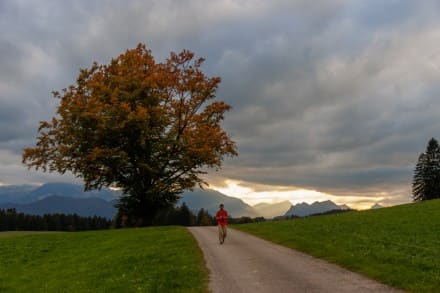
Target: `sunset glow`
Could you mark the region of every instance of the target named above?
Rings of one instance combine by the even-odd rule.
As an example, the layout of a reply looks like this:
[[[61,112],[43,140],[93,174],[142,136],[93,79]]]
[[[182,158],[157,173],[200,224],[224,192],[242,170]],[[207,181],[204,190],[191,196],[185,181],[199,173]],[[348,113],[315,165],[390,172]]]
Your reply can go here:
[[[317,201],[323,201],[330,200],[339,205],[345,204],[351,208],[360,210],[371,208],[375,203],[379,203],[386,198],[387,194],[383,193],[376,196],[338,196],[321,192],[314,190],[302,189],[285,186],[275,186],[261,185],[259,184],[254,187],[250,184],[240,181],[226,179],[223,186],[218,186],[210,185],[210,188],[226,195],[239,198],[249,205],[253,205],[264,202],[265,203],[275,203],[285,201],[289,201],[293,204],[303,203],[304,202],[310,204]]]

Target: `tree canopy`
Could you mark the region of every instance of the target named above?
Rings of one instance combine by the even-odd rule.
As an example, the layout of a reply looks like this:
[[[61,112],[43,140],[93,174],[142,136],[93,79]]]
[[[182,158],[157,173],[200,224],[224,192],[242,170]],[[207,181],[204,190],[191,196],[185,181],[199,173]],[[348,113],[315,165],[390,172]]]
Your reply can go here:
[[[440,148],[438,142],[432,137],[428,144],[426,151],[419,156],[414,173],[413,184],[412,188],[413,192],[413,197],[414,201],[420,201],[438,198],[440,198]]]
[[[155,61],[149,49],[141,43],[136,48],[128,50],[106,65],[99,65],[95,62],[89,69],[82,69],[75,83],[59,92],[52,92],[60,101],[56,116],[49,121],[41,121],[36,146],[24,149],[23,162],[30,168],[63,173],[69,171],[84,180],[86,190],[112,186],[122,189],[123,194],[117,205],[120,211],[138,219],[140,225],[148,225],[157,210],[172,206],[182,191],[205,183],[199,175],[206,173],[207,167],[217,169],[221,168],[224,157],[237,155],[235,144],[221,126],[225,114],[231,107],[222,101],[216,101],[216,91],[221,80],[217,77],[207,77],[200,68],[204,59],[194,59],[194,53],[185,50],[178,54],[172,52],[167,60],[161,63]]]

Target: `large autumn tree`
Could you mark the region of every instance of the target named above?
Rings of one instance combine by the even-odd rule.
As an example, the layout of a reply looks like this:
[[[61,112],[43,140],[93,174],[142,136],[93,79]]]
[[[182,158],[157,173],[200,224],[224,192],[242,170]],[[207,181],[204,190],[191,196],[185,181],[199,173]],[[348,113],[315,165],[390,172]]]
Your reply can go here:
[[[159,63],[155,61],[150,50],[144,45],[140,44],[135,48],[127,51],[106,65],[93,64],[89,69],[82,69],[75,84],[53,94],[60,101],[56,116],[49,121],[40,122],[39,133],[36,146],[24,149],[23,162],[30,168],[63,173],[70,171],[76,176],[82,178],[85,184],[85,190],[99,189],[103,187],[118,187],[124,192],[118,203],[119,213],[127,215],[139,225],[149,225],[157,211],[174,205],[182,191],[205,183],[200,176],[209,168],[219,169],[225,156],[237,154],[235,144],[222,128],[221,123],[230,106],[216,99],[216,91],[220,81],[219,77],[207,77],[200,68],[203,58],[195,59],[192,52],[185,50],[178,54],[172,52],[166,61]]]

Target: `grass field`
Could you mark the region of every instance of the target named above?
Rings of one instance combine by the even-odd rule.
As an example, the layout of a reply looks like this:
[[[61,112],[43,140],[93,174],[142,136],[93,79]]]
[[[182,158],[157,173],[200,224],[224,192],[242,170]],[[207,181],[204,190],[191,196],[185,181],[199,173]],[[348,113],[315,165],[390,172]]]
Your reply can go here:
[[[153,228],[112,230],[87,232],[55,233],[21,232],[0,232],[0,292],[207,292],[208,276],[201,251],[188,231],[181,227],[155,227]]]
[[[414,292],[439,292],[440,288],[440,199],[426,202],[398,206],[382,209],[347,213],[334,215],[313,217],[291,220],[240,225],[234,225],[235,228],[245,231],[288,247],[294,248],[341,265],[392,286]]]
[[[78,232],[0,232],[0,292],[207,292],[208,276],[201,251],[188,231],[181,227],[156,227],[152,228]],[[392,286],[414,292],[438,292],[440,285],[440,200],[381,209],[291,220],[240,225],[233,227],[289,247],[294,248],[341,265]]]

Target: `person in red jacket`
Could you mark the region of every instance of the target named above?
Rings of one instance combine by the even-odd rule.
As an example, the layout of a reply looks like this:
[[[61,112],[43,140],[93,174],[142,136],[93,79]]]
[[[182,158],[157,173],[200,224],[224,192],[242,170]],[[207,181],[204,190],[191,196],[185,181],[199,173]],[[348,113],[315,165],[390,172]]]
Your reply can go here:
[[[223,244],[224,240],[225,237],[226,239],[227,231],[227,225],[228,213],[225,209],[224,211],[224,204],[220,204],[220,209],[217,211],[216,216],[217,224],[218,222],[219,238],[220,244]]]

